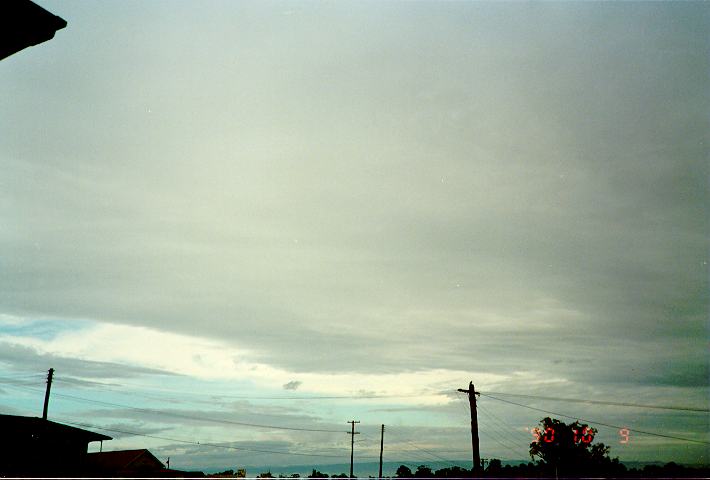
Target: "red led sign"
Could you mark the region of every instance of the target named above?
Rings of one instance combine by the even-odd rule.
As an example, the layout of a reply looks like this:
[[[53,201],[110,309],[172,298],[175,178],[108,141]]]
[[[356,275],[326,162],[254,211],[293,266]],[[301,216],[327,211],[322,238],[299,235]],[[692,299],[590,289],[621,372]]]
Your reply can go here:
[[[541,441],[547,443],[553,443],[555,440],[555,432],[553,428],[545,428],[544,432],[538,427],[524,429],[530,432],[533,438],[533,442],[537,443]],[[589,444],[593,441],[594,433],[590,427],[585,427],[580,431],[576,429],[572,430],[574,435],[573,440],[575,444],[583,443],[584,444]],[[618,432],[620,438],[619,441],[620,444],[628,444],[630,439],[630,430],[627,428],[621,428]]]

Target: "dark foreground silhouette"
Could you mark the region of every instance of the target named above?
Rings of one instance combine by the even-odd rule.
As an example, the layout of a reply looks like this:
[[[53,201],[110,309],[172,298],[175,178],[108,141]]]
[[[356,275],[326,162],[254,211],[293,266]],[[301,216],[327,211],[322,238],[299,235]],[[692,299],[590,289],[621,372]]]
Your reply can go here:
[[[690,468],[671,462],[661,466],[652,465],[646,466],[642,469],[628,469],[622,464],[616,461],[613,467],[605,471],[600,469],[592,472],[578,470],[555,473],[554,468],[541,462],[522,464],[515,466],[508,465],[503,466],[500,460],[493,459],[481,475],[474,477],[471,471],[460,467],[451,467],[434,471],[426,465],[419,466],[414,472],[409,468],[403,465],[397,470],[396,478],[535,478],[672,478],[710,478],[710,468]]]
[[[534,461],[517,465],[503,465],[499,459],[491,459],[479,474],[458,466],[435,470],[426,465],[420,465],[414,470],[403,464],[397,469],[395,478],[584,478],[710,478],[710,467],[692,468],[670,462],[662,466],[652,465],[646,466],[641,469],[628,468],[620,462],[618,458],[609,458],[610,448],[602,443],[593,443],[598,430],[578,421],[569,424],[547,417],[540,421],[540,425],[533,430],[536,440],[530,444],[530,456]],[[314,470],[310,478],[328,478],[326,474]]]
[[[611,470],[604,472],[599,471],[593,475],[579,471],[555,475],[550,466],[540,462],[521,463],[515,466],[508,465],[503,466],[501,461],[495,458],[489,462],[487,467],[481,474],[474,476],[471,470],[457,466],[435,470],[426,465],[419,465],[414,471],[406,465],[402,465],[398,468],[394,477],[382,477],[388,479],[407,479],[414,478],[435,479],[512,478],[625,478],[631,479],[662,478],[670,479],[681,478],[710,478],[710,468],[694,468],[682,466],[672,462],[662,465],[650,465],[640,469],[628,469],[622,464],[617,462]],[[347,473],[329,474],[313,469],[311,474],[307,475],[307,479],[348,478]],[[228,470],[206,476],[216,478],[237,478],[241,476],[232,470]],[[280,474],[278,478],[285,478],[296,479],[301,478],[299,474],[284,475]],[[276,478],[269,472],[259,474],[255,478]],[[362,478],[377,478],[371,476]]]
[[[171,478],[203,476],[202,472],[186,472],[168,468],[146,449],[93,453],[87,453],[89,443],[109,441],[111,437],[87,430],[37,417],[29,417],[9,415],[0,415],[0,430],[3,434],[0,438],[0,476],[9,477],[31,477],[40,478],[63,477],[148,477]]]
[[[0,476],[49,478],[54,477],[141,477],[162,478],[201,477],[204,473],[174,470],[165,465],[147,449],[128,450],[94,453],[88,453],[88,443],[112,440],[109,436],[42,418],[0,414],[0,429],[4,433],[0,438]],[[544,418],[537,430],[538,440],[530,444],[530,456],[536,461],[515,466],[505,465],[498,459],[490,460],[481,472],[474,476],[470,470],[457,466],[434,471],[426,465],[420,465],[413,471],[403,464],[397,469],[395,478],[599,478],[710,478],[710,468],[689,468],[672,462],[662,466],[647,466],[642,469],[627,469],[618,459],[609,457],[609,447],[593,441],[597,430],[579,422],[567,424],[554,419]],[[345,474],[330,475],[314,470],[307,478],[348,478]],[[238,477],[240,472],[232,473],[226,477]],[[274,477],[267,473],[259,476],[266,478]]]
[[[26,48],[48,41],[54,37],[55,32],[66,27],[68,23],[63,19],[51,13],[29,0],[13,0],[0,2],[0,58],[1,60]]]

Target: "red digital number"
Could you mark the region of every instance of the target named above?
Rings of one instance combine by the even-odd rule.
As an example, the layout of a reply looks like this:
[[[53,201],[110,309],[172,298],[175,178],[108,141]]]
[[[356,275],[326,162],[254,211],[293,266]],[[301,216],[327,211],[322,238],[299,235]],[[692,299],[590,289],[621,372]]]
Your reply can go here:
[[[593,433],[591,429],[592,428],[585,427],[582,432],[582,437],[581,439],[583,443],[587,443],[588,444],[592,442],[593,438]]]
[[[577,429],[573,429],[574,436],[573,441],[575,444],[579,443],[578,431]]]
[[[554,440],[554,429],[553,429],[549,427],[545,429],[545,433],[543,437],[543,440],[547,443],[552,443]]]
[[[629,438],[630,432],[628,428],[623,428],[619,430],[619,434],[621,437],[620,443],[622,444],[626,444],[629,442]]]
[[[530,430],[530,431],[534,439],[533,442],[538,443],[539,443],[540,439],[540,429],[536,427]]]

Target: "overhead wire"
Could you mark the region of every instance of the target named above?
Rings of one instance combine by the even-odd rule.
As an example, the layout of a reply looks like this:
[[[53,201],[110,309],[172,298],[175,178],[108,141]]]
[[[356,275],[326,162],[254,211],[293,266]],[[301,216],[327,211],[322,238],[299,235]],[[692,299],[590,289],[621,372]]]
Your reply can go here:
[[[187,394],[201,396],[220,397],[253,400],[359,400],[395,398],[416,398],[428,395],[443,395],[448,392],[439,391],[410,394],[396,394],[318,395],[303,396],[299,395],[273,395],[261,396],[223,393],[205,393],[187,390],[168,389],[128,383],[124,381],[119,384],[108,384],[96,383],[103,387],[121,391],[115,387],[132,386],[146,390],[159,391],[183,395]],[[594,404],[625,407],[655,409],[704,413],[710,413],[710,408],[664,405],[645,404],[587,399],[545,396],[504,392],[482,391],[481,394],[519,397],[526,398],[564,402]],[[55,374],[54,379],[59,381],[70,382],[74,377],[60,377]],[[45,375],[37,373],[25,375],[28,377]]]
[[[485,436],[494,442],[501,446],[501,447],[517,456],[518,455],[520,455],[520,452],[516,450],[516,449],[505,443],[504,443],[498,439],[497,439],[490,435],[482,433],[482,436]]]
[[[122,382],[118,384],[101,384],[101,385],[119,392],[119,389],[115,387],[132,386],[140,389],[159,392],[173,393],[182,395],[187,394],[191,395],[230,398],[252,400],[332,400],[340,399],[347,400],[361,400],[395,398],[417,398],[428,395],[437,395],[441,392],[435,392],[411,394],[364,394],[342,395],[254,395],[220,393],[206,393],[198,391],[190,390],[169,389],[150,386],[140,385],[133,383]],[[63,381],[68,382],[73,377],[65,377]],[[55,379],[62,378],[55,375]]]
[[[106,431],[157,439],[181,443],[212,447],[254,452],[263,453],[290,455],[314,457],[320,457],[343,458],[343,455],[321,454],[317,454],[297,452],[288,452],[266,449],[261,449],[246,447],[238,447],[230,445],[224,445],[216,443],[195,441],[157,435],[134,432],[122,429],[113,428],[99,426],[83,422],[74,422],[63,419],[62,422],[70,425],[101,430]]]
[[[358,440],[354,440],[353,444],[356,445],[359,443],[367,442],[368,440],[372,440],[370,436],[364,432],[360,432],[360,436],[364,437]],[[356,459],[379,459],[379,456],[373,455],[366,455],[359,454],[353,457]],[[368,447],[366,445],[365,448],[367,452]],[[346,432],[349,434],[352,432]]]
[[[400,439],[400,441],[403,441],[411,446],[415,450],[419,451],[427,455],[433,459],[438,463],[442,462],[447,465],[452,466],[457,466],[456,463],[439,455],[421,447],[408,440]],[[412,449],[403,449],[389,448],[388,451],[397,452],[408,452],[413,458],[413,455],[411,455]]]
[[[512,452],[518,455],[519,453],[516,448],[517,448],[514,442],[508,443],[508,440],[503,438],[503,436],[495,429],[490,431],[481,429],[479,429],[479,434],[489,438],[507,450]],[[468,401],[463,398],[463,395],[468,396],[462,392],[459,392],[458,398],[466,405],[468,414],[471,415],[471,407]],[[477,405],[478,410],[481,411],[482,415],[487,416],[483,410],[482,405]],[[504,425],[502,430],[508,430]]]
[[[53,396],[79,402],[111,407],[118,408],[125,408],[146,413],[195,420],[260,428],[316,432],[335,433],[350,433],[345,430],[325,429],[315,429],[299,427],[289,427],[283,426],[240,422],[223,419],[217,419],[208,417],[192,415],[188,415],[175,412],[167,412],[162,410],[150,408],[140,407],[118,403],[92,399],[57,392],[53,392]],[[430,451],[418,446],[409,440],[403,440],[413,447],[435,458],[439,461],[445,462],[451,465],[455,465],[455,463]],[[37,391],[41,389],[34,387],[23,387]]]
[[[110,384],[101,384],[102,389],[114,393],[125,396],[145,398],[146,400],[183,404],[213,403],[215,397],[210,395],[208,399],[205,394],[194,393],[206,397],[203,399],[187,399],[182,397],[163,395],[161,390],[155,390],[156,393],[152,395],[141,392],[141,393],[134,390],[128,391],[116,385]],[[66,378],[59,378],[55,377],[55,381],[66,386],[70,386],[77,390],[86,388],[90,390],[90,386],[79,383]]]
[[[710,409],[706,408],[682,406],[655,405],[649,404],[642,404],[626,402],[619,402],[584,399],[557,397],[541,396],[525,394],[521,394],[498,392],[490,392],[485,392],[486,395],[495,395],[521,397],[535,399],[566,402],[605,405],[627,407],[670,410],[706,413],[710,413]],[[480,392],[483,396],[484,392]]]
[[[402,437],[396,430],[394,436],[398,438],[399,440],[404,442],[412,446],[416,449],[421,451],[450,465],[451,466],[457,466],[456,463],[433,452],[417,445],[413,442],[409,440]],[[389,432],[392,433],[392,429],[390,429]]]
[[[504,438],[502,434],[495,429],[489,430],[479,429],[479,434],[491,440],[501,446],[506,450],[515,454],[515,455],[519,455],[520,446],[515,442]],[[458,392],[457,398],[461,400],[465,407],[467,415],[470,415],[471,409],[469,401],[467,400],[468,394],[462,392]],[[477,404],[477,408],[483,416],[488,417],[481,404]],[[503,426],[502,430],[506,431],[509,429]],[[527,450],[527,446],[523,450]],[[498,422],[500,427],[502,425]]]
[[[46,374],[38,373],[8,372],[0,374],[0,378],[33,378],[46,377]]]
[[[121,408],[125,408],[141,412],[186,419],[250,427],[279,430],[318,432],[333,433],[343,433],[347,430],[324,429],[320,429],[300,427],[293,427],[274,425],[235,421],[224,419],[217,419],[209,417],[194,415],[183,414],[175,412],[169,412],[162,410],[150,408],[138,407],[128,405],[89,399],[67,394],[55,393],[57,397],[88,403]]]
[[[317,429],[260,424],[233,421],[224,419],[216,419],[207,417],[183,414],[175,412],[168,412],[158,409],[139,407],[113,402],[109,402],[81,397],[57,392],[53,392],[53,396],[79,402],[119,408],[125,408],[146,413],[189,419],[214,422],[225,424],[232,424],[251,427],[284,430],[289,430],[334,433],[350,433],[345,430],[323,429]],[[416,449],[421,451],[434,458],[453,466],[455,463],[435,453],[421,447],[408,440],[403,440]],[[376,457],[365,457],[361,456],[360,458],[378,458]],[[39,390],[38,388],[26,387],[35,390]],[[121,433],[133,433],[121,431]],[[159,438],[157,435],[153,437]]]
[[[408,461],[405,462],[417,466],[422,465],[422,459],[414,453],[414,449],[410,448],[409,449],[399,448],[395,448],[387,447],[385,452],[396,452],[402,462],[402,457],[407,457],[403,459]],[[440,461],[436,459],[436,463],[440,463]]]
[[[281,430],[332,433],[343,433],[347,430],[324,429],[320,429],[300,427],[293,427],[277,425],[262,424],[246,422],[241,422],[225,419],[217,419],[209,417],[183,414],[175,412],[169,412],[157,409],[140,407],[135,406],[85,398],[56,392],[52,394],[55,397],[63,398],[74,401],[118,408],[124,408],[150,414],[174,417],[179,418],[217,423],[243,426],[248,427]],[[35,390],[33,387],[27,387],[14,385],[19,388],[29,388]]]
[[[672,435],[663,434],[641,430],[624,426],[615,425],[593,420],[586,419],[578,417],[560,413],[538,408],[503,399],[498,398],[488,394],[481,393],[481,395],[499,401],[541,412],[589,423],[617,429],[627,429],[628,431],[647,435],[678,440],[695,443],[704,444],[710,444],[710,442],[706,441],[685,438]]]
[[[461,403],[455,402],[462,406],[462,407],[464,411],[467,415],[470,415],[470,404],[468,400],[464,399],[463,395],[466,395],[461,392],[456,392],[457,394],[456,398],[461,401]]]
[[[142,389],[182,394],[189,394],[201,396],[208,395],[212,397],[218,397],[257,400],[359,400],[394,398],[416,398],[428,395],[442,395],[447,392],[432,392],[409,394],[331,395],[311,395],[307,396],[297,395],[276,395],[262,396],[222,393],[203,393],[194,391],[158,388],[123,382],[117,386],[132,385]],[[527,394],[488,391],[483,393],[491,395],[497,395],[556,401],[628,407],[682,411],[704,413],[710,413],[710,409],[698,407],[645,404],[587,399],[543,396]]]
[[[492,411],[486,407],[482,404],[478,404],[478,408],[485,412],[492,420],[495,423],[505,431],[510,432],[516,432],[516,444],[521,440],[526,446],[526,450],[529,446],[530,440],[529,442],[530,437],[526,434],[512,426],[498,416]]]
[[[626,428],[631,432],[647,435],[701,444],[710,444],[710,442],[671,435],[652,432],[592,420],[588,420],[499,398],[491,394],[506,396],[515,396],[536,399],[631,407],[660,409],[693,412],[710,412],[708,409],[692,407],[640,404],[631,403],[541,396],[496,392],[481,392],[481,395],[494,400],[545,413],[617,429]],[[125,408],[146,413],[186,419],[236,425],[247,427],[280,430],[337,433],[347,432],[343,430],[294,427],[244,422],[171,412],[158,409],[141,407],[97,400],[61,393],[54,391],[53,396],[75,401],[119,408]],[[320,396],[257,396],[218,394],[210,396],[215,397],[272,400],[301,400],[346,399],[408,398],[422,395],[362,395],[354,396],[350,395]],[[0,379],[8,386],[36,391],[41,390],[36,381],[24,380],[31,378],[38,379],[42,374],[18,374],[8,377],[6,373]],[[417,446],[408,440],[403,440],[417,449],[454,466],[452,461]],[[485,413],[493,418],[492,412]],[[67,381],[59,377],[59,381]]]
[[[489,430],[479,429],[480,434],[486,436],[509,451],[516,455],[520,455],[520,450],[526,451],[528,447],[523,447],[516,441],[503,436],[496,428]],[[483,416],[490,419],[492,423],[496,423],[484,410],[480,410]],[[502,426],[499,423],[498,426]]]
[[[0,381],[1,381],[5,384],[12,385],[16,385],[37,386],[37,380],[33,380],[17,378],[6,378],[0,377]]]

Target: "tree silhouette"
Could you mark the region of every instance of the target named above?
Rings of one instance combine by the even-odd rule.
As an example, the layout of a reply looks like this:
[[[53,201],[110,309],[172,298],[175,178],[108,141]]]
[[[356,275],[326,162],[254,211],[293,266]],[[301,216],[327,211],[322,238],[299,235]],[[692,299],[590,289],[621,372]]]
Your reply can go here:
[[[410,478],[413,476],[412,472],[410,468],[404,465],[399,465],[401,466],[397,468],[396,473],[396,477],[403,478]]]
[[[434,474],[432,470],[429,466],[423,465],[419,465],[416,470],[414,474],[414,477],[419,478],[429,478],[434,477]]]
[[[487,475],[492,476],[498,476],[501,474],[502,468],[502,464],[501,460],[497,459],[491,459],[485,471]]]
[[[308,478],[327,478],[330,476],[315,469],[312,469],[312,472],[309,476],[308,474]]]
[[[569,424],[547,417],[541,421],[541,426],[536,429],[537,439],[530,444],[530,454],[533,459],[538,458],[542,467],[552,474],[572,476],[615,471],[620,465],[617,459],[611,460],[608,455],[610,449],[602,443],[592,443],[598,430],[577,421]]]
[[[441,469],[435,471],[434,476],[436,478],[466,478],[471,476],[471,471],[458,466],[454,466]]]

